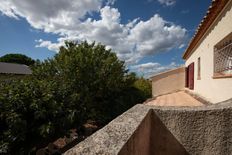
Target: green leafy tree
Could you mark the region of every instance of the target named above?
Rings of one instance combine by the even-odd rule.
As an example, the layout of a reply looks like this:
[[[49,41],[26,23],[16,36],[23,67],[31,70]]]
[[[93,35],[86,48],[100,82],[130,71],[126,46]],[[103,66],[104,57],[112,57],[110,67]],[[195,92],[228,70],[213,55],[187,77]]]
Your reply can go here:
[[[105,46],[93,43],[89,44],[86,42],[79,44],[72,42],[66,42],[66,45],[61,47],[59,52],[54,58],[46,60],[42,62],[37,61],[32,68],[33,72],[32,76],[26,79],[12,81],[11,83],[0,83],[0,153],[7,151],[8,154],[27,154],[31,151],[45,146],[57,138],[67,133],[70,128],[77,128],[78,134],[81,135],[82,125],[88,120],[93,120],[102,126],[135,104],[143,102],[147,93],[147,81],[135,82],[139,80],[134,73],[129,73],[125,68],[124,62],[119,60],[116,55],[110,50],[106,50]]]
[[[22,54],[7,54],[1,57],[0,58],[0,62],[16,63],[20,64],[24,64],[29,66],[34,64],[35,62],[34,60],[27,56]]]
[[[74,104],[71,99],[72,95],[67,89],[55,81],[38,80],[34,79],[27,80],[15,81],[9,85],[9,84],[0,87],[0,125],[1,123],[0,132],[0,151],[5,147],[9,154],[27,154],[31,151],[33,147],[37,148],[44,147],[48,144],[47,143],[52,141],[58,137],[64,135],[77,121],[81,115],[78,113],[80,109],[76,108]]]
[[[132,85],[134,80],[130,80],[124,65],[111,50],[106,50],[104,45],[97,45],[84,42],[78,45],[72,42],[67,42],[65,46],[60,48],[60,52],[52,59],[45,60],[44,62],[36,62],[33,68],[33,75],[27,79],[17,81],[6,84],[1,83],[0,90],[0,125],[1,123],[0,132],[0,151],[6,149],[9,153],[14,154],[20,152],[24,154],[28,153],[33,147],[38,148],[45,146],[49,142],[58,137],[65,134],[70,128],[77,128],[80,133],[82,125],[89,119],[99,122],[103,124],[117,116],[121,111],[125,111],[128,106],[120,106],[124,103],[132,105],[131,103],[127,103],[123,93]]]
[[[139,90],[141,95],[143,98],[144,99],[150,98],[152,97],[152,93],[151,95],[152,91],[151,82],[149,80],[145,79],[142,77],[140,78],[138,78],[134,83],[134,87],[138,89]]]
[[[93,119],[97,120],[98,119],[104,122],[112,118],[118,112],[113,111],[113,107],[118,105],[111,101],[118,96],[116,95],[121,92],[127,85],[125,75],[127,71],[123,62],[118,59],[115,53],[111,52],[111,50],[106,50],[105,46],[98,44],[97,46],[95,43],[91,44],[84,42],[78,45],[72,42],[66,42],[66,46],[61,47],[59,53],[52,59],[48,60],[41,64],[36,64],[33,72],[35,77],[42,79],[55,79],[58,81],[62,81],[63,84],[70,86],[71,91],[79,97],[77,103],[81,104],[85,107],[87,116],[85,118]]]

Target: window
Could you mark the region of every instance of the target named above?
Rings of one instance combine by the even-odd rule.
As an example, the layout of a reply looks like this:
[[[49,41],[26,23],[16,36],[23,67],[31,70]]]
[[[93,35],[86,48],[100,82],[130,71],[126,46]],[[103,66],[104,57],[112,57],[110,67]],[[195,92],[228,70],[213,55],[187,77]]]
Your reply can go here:
[[[201,61],[200,63],[201,60],[199,56],[198,61],[198,72],[197,76],[198,74],[197,79],[200,80],[201,78]]]
[[[217,44],[214,48],[214,78],[221,78],[228,77],[232,77],[232,33],[229,35],[224,39]]]

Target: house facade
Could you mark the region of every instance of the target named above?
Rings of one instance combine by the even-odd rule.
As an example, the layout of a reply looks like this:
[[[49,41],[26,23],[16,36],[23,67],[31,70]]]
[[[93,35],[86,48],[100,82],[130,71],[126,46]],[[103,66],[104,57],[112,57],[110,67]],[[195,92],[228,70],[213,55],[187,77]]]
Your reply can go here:
[[[186,71],[185,82],[185,86],[187,89],[213,103],[217,103],[232,98],[232,0],[215,0],[210,7],[206,15],[201,23],[198,28],[195,35],[183,55],[183,59],[185,60]]]
[[[208,10],[206,15],[199,25],[197,30],[184,53],[183,54],[183,58],[185,61],[185,66],[180,68],[162,73],[151,77],[152,85],[152,93],[154,97],[174,92],[180,90],[186,90],[191,93],[200,97],[211,103],[218,103],[232,98],[232,0],[213,0],[211,5]]]

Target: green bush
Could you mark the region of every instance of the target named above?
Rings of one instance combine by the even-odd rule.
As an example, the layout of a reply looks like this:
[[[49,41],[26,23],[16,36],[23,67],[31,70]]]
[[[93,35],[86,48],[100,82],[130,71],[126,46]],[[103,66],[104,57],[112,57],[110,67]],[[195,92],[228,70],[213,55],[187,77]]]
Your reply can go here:
[[[148,80],[143,78],[139,78],[135,81],[134,86],[134,87],[138,89],[140,92],[140,93],[144,100],[148,98],[151,98],[152,97],[152,93],[151,82]]]
[[[24,154],[28,153],[33,147],[44,147],[47,143],[55,138],[60,136],[64,134],[79,117],[78,109],[69,98],[71,98],[70,93],[65,88],[60,85],[55,81],[51,81],[30,79],[34,81],[25,81],[27,80],[16,81],[10,85],[5,86],[1,88],[0,102],[1,106],[0,110],[1,126],[0,133],[1,140],[1,146],[8,146],[8,152],[15,154],[19,153]]]
[[[34,64],[35,62],[36,61],[27,56],[22,54],[7,54],[1,57],[0,58],[0,62],[15,63],[28,65],[29,66]]]
[[[60,48],[60,52],[52,59],[45,60],[44,62],[36,62],[33,68],[33,75],[25,79],[12,81],[11,84],[0,83],[0,153],[7,151],[8,154],[26,154],[31,151],[45,146],[53,140],[67,133],[70,128],[77,128],[77,132],[81,132],[82,125],[89,119],[97,122],[103,125],[111,120],[135,104],[143,102],[148,96],[148,92],[150,88],[146,80],[136,78],[135,74],[128,73],[123,62],[118,59],[115,53],[105,49],[105,46],[99,44],[97,45],[84,42],[78,45],[72,42],[67,42],[65,46]]]
[[[105,46],[101,45],[89,44],[86,42],[77,45],[71,42],[67,42],[65,47],[61,47],[59,53],[52,59],[48,60],[43,63],[39,64],[35,64],[35,68],[33,70],[33,77],[40,79],[55,79],[55,81],[60,81],[63,85],[68,86],[70,92],[77,95],[79,97],[74,99],[76,103],[82,104],[82,106],[85,111],[87,119],[93,119],[102,122],[106,122],[118,113],[113,109],[118,104],[110,101],[114,100],[121,91],[127,88],[130,84],[125,77],[127,73],[124,63],[118,59],[115,53],[111,52],[111,50],[106,50]]]

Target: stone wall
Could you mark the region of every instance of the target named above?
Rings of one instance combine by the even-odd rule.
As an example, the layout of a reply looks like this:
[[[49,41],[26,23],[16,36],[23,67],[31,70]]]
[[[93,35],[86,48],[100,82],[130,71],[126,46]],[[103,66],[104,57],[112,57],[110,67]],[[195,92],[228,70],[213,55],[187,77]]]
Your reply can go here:
[[[150,109],[145,106],[141,105],[136,105],[120,116],[115,119],[103,128],[98,131],[88,138],[72,148],[64,153],[66,155],[72,155],[76,154],[87,155],[94,155],[98,154],[105,155],[114,155],[118,154],[122,149],[122,153],[124,152],[123,149],[127,149],[126,146],[125,146],[132,136],[132,135],[136,133],[139,126],[145,119],[150,117],[146,117],[148,113],[149,115],[149,110]],[[127,147],[137,145],[134,148],[138,147],[137,142],[133,141],[137,144],[133,145],[127,145]],[[147,123],[146,122],[142,123],[142,124],[146,125]],[[142,143],[146,145],[150,143],[149,142],[147,143]],[[139,146],[140,148],[144,146]],[[143,150],[146,152],[146,149]]]
[[[174,155],[185,154],[201,154],[208,155],[206,154],[215,155],[222,154],[224,155],[232,153],[232,100],[228,100],[227,102],[208,106],[190,108],[192,107],[158,107],[143,105],[137,105],[132,108],[111,122],[106,126],[85,140],[64,153],[66,155],[80,154],[85,155],[100,154],[107,155],[116,154],[120,155],[159,154],[170,154]]]
[[[218,106],[200,107],[193,109],[189,108],[179,109],[154,109],[155,113],[165,125],[167,128],[173,135],[179,143],[183,145],[183,146],[189,154],[216,155],[223,154],[223,155],[232,153],[232,110],[231,106],[227,106],[217,105]]]
[[[151,78],[152,82],[152,96],[154,97],[165,94],[170,93],[175,91],[184,89],[185,85],[185,69],[186,68],[183,67],[179,68],[165,72],[159,74],[154,76]]]

